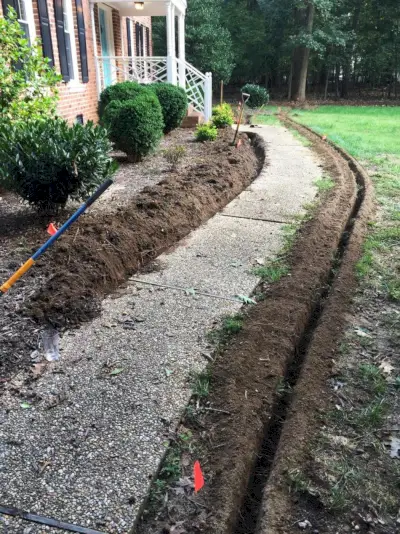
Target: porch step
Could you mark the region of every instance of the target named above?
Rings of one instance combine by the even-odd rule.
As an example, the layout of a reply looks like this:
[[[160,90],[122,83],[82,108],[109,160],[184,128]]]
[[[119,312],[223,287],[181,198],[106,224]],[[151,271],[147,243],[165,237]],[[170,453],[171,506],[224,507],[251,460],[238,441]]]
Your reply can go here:
[[[188,110],[187,115],[183,120],[181,126],[183,128],[194,128],[199,124],[203,122],[204,122],[204,116],[201,112],[196,112],[193,108],[193,106],[189,106]]]

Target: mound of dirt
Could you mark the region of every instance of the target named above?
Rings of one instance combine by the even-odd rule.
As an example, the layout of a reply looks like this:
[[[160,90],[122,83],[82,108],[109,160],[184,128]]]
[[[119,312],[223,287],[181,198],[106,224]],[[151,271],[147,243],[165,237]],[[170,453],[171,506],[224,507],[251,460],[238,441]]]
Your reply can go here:
[[[102,213],[88,214],[58,242],[45,261],[40,262],[40,269],[49,269],[49,277],[43,287],[36,291],[24,311],[37,320],[49,322],[56,327],[70,327],[92,318],[98,313],[101,299],[147,263],[215,214],[250,184],[257,175],[263,163],[257,140],[252,143],[246,135],[242,135],[242,144],[237,148],[231,146],[232,130],[222,130],[216,142],[204,145],[209,161],[199,165],[194,165],[183,173],[172,173],[165,179],[154,186],[146,188],[114,213]]]

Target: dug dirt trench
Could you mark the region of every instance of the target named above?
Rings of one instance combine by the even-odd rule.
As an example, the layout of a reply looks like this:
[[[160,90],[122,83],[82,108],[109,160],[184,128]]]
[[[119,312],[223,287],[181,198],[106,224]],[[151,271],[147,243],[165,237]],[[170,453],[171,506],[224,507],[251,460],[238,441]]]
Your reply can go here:
[[[346,322],[345,313],[349,307],[356,284],[354,266],[359,257],[368,222],[374,211],[372,188],[367,175],[356,161],[344,152],[286,117],[281,117],[287,126],[294,128],[311,141],[313,148],[324,162],[326,172],[338,182],[313,218],[302,225],[290,255],[291,274],[266,290],[266,299],[249,311],[241,331],[210,366],[211,386],[206,405],[212,408],[194,415],[192,407],[179,432],[190,433],[193,445],[182,452],[181,473],[190,475],[190,466],[199,458],[206,477],[206,487],[193,499],[188,498],[181,486],[173,488],[164,498],[164,505],[148,506],[136,531],[142,534],[165,532],[201,532],[209,534],[274,534],[298,531],[298,526],[287,526],[291,502],[285,478],[292,462],[301,462],[306,436],[313,432],[313,423],[324,403],[324,389],[333,369],[335,348]]]

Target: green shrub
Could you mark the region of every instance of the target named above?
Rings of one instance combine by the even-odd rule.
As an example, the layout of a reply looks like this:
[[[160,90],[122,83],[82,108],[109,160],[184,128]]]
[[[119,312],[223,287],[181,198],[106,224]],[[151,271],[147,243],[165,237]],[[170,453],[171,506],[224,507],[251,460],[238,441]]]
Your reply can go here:
[[[250,95],[247,105],[251,108],[259,108],[269,103],[269,93],[265,88],[255,84],[246,84],[241,91]]]
[[[14,9],[9,8],[6,18],[0,16],[0,118],[12,120],[30,120],[55,114],[58,96],[56,84],[62,79],[49,64],[49,59],[43,57],[41,46],[38,40],[31,45],[25,37],[24,31],[19,23]]]
[[[65,205],[69,198],[80,200],[86,198],[100,184],[115,172],[116,165],[108,154],[112,147],[108,139],[106,130],[89,122],[85,125],[76,124],[70,127],[65,120],[47,118],[32,120],[25,124],[18,122],[0,124],[0,186],[19,195],[26,201],[34,205],[40,210],[51,211]]]
[[[223,103],[213,108],[212,117],[212,122],[215,127],[220,128],[225,128],[234,124],[234,115],[231,107],[228,103]]]
[[[169,83],[154,83],[148,87],[155,92],[160,102],[162,109],[165,127],[164,128],[164,133],[168,133],[181,125],[183,119],[187,113],[188,105],[188,99],[185,90]]]
[[[138,96],[133,100],[121,101],[112,101],[106,108],[104,114],[104,123],[109,130],[110,138],[115,144],[116,148],[126,153],[129,161],[134,162],[140,161],[146,155],[156,148],[163,134],[164,124],[161,106],[158,99],[155,94],[150,91]]]
[[[149,89],[145,86],[135,82],[125,81],[108,87],[102,91],[98,106],[98,113],[101,121],[103,122],[103,118],[105,109],[111,101],[121,101],[134,100],[138,96],[149,92]]]
[[[181,159],[185,156],[186,152],[186,150],[184,146],[178,145],[173,147],[166,149],[163,151],[163,155],[166,161],[170,164],[171,168],[171,170],[176,170]]]
[[[195,136],[197,141],[203,142],[206,141],[215,141],[218,135],[218,131],[216,127],[213,125],[209,123],[206,124],[198,125],[196,129]]]

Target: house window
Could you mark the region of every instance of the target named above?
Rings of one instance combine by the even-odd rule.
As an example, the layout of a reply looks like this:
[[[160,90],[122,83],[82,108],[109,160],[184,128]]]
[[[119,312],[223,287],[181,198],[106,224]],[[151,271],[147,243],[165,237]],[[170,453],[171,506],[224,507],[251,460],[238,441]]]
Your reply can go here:
[[[62,4],[63,10],[64,29],[65,49],[68,68],[68,73],[70,80],[77,80],[77,63],[76,50],[74,28],[73,20],[72,5],[71,0],[63,0]]]
[[[33,14],[32,4],[32,0],[18,0],[17,4],[18,20],[25,34],[27,40],[32,44],[35,38],[35,28]]]

